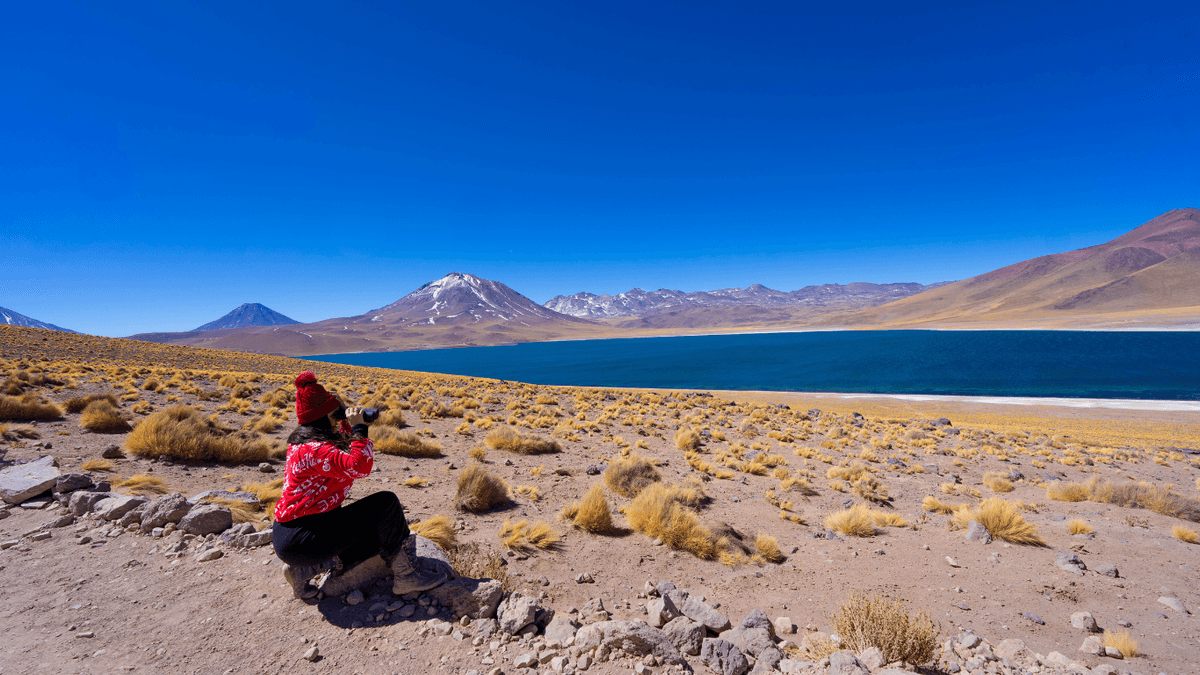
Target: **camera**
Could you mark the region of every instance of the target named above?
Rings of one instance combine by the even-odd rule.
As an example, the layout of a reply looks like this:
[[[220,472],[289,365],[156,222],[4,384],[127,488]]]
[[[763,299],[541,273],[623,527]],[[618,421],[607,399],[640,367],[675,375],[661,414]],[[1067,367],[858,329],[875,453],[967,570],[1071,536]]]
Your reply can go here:
[[[378,419],[382,411],[377,408],[365,408],[361,410],[365,424],[372,424]],[[333,417],[338,420],[346,420],[346,409],[343,407],[333,412]]]

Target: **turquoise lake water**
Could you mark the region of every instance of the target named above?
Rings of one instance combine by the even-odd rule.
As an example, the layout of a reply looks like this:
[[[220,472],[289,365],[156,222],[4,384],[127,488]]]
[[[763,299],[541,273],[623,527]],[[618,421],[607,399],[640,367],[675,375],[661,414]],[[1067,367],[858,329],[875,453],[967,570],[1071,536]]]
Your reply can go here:
[[[496,378],[533,383],[583,386],[959,395],[1200,400],[1200,332],[955,331],[839,331],[530,343],[508,346],[317,356],[312,359],[346,364]]]

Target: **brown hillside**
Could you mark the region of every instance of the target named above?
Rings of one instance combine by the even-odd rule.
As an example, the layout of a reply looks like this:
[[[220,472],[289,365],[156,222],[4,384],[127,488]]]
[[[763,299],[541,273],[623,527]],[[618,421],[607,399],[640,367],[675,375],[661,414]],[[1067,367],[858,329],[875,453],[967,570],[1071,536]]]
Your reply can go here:
[[[1092,247],[1027,260],[889,304],[856,313],[837,323],[866,326],[889,326],[1020,321],[1034,319],[1069,319],[1110,313],[1151,312],[1194,307],[1200,316],[1200,211],[1190,208],[1169,211],[1112,241]]]

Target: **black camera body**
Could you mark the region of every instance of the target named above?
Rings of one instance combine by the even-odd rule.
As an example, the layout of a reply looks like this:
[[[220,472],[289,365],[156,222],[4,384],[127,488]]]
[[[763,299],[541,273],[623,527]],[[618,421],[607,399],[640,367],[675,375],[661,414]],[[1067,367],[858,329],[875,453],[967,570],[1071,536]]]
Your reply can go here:
[[[361,410],[365,424],[372,424],[378,419],[382,411],[377,408],[365,408]],[[340,408],[333,413],[333,417],[338,420],[346,420],[345,408]]]

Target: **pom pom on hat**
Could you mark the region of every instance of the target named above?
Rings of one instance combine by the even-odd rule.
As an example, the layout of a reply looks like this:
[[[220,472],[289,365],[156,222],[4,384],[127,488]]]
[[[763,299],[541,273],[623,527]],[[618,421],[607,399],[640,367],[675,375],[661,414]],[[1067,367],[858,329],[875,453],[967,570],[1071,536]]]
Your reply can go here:
[[[304,371],[294,380],[297,388],[296,397],[296,411],[297,419],[300,424],[305,424],[318,419],[341,407],[340,401],[328,393],[317,381],[315,374],[310,371]]]

